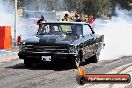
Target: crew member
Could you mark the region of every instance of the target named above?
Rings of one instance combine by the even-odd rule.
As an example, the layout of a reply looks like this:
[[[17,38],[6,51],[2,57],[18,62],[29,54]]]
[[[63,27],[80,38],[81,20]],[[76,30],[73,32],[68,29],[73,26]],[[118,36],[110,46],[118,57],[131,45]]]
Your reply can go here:
[[[37,26],[38,24],[40,29],[42,22],[47,22],[42,14],[41,17],[37,22]]]

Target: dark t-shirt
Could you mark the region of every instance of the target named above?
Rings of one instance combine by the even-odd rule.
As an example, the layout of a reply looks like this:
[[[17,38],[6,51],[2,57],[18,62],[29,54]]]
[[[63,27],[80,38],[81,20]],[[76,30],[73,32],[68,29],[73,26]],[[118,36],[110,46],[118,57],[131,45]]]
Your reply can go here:
[[[40,28],[40,25],[41,27],[42,21],[44,21],[44,19],[40,19],[37,21],[37,26],[38,24]]]
[[[81,19],[77,19],[74,21],[78,22],[82,22],[82,20]]]

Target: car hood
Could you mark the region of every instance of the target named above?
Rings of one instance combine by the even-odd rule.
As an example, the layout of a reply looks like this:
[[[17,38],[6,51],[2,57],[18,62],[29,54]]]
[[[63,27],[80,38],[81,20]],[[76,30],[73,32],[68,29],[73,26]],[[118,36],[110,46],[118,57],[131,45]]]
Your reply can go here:
[[[67,37],[64,35],[39,35],[41,36],[36,36],[24,41],[26,44],[30,45],[34,44],[33,45],[37,44],[35,45],[49,45],[62,44],[60,45],[65,44],[71,44],[74,40],[74,38]]]

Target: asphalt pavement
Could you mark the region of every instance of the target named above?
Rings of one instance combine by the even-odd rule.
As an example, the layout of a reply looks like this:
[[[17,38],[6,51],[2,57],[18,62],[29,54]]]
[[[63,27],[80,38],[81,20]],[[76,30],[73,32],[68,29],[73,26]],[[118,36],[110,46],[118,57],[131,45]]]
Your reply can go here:
[[[90,83],[80,86],[76,81],[76,69],[73,69],[66,67],[66,65],[60,63],[61,65],[43,64],[37,64],[35,65],[31,68],[26,68],[23,63],[23,60],[19,59],[15,59],[13,60],[8,62],[0,63],[0,88],[132,88],[132,83],[113,83],[115,84],[109,83],[105,84],[103,83],[97,84],[99,83]],[[92,74],[128,74],[132,75],[132,57],[130,56],[126,57],[119,58],[115,60],[104,60],[100,61],[97,63],[93,63],[85,65],[84,68],[86,69],[87,73]]]
[[[0,88],[132,88],[132,82],[128,83],[106,83],[108,84],[100,83],[88,83],[84,85],[79,85],[76,81],[76,77],[77,73],[76,69],[72,69],[66,66],[68,65],[64,64],[59,63],[62,65],[45,64],[41,63],[42,64],[33,64],[35,65],[31,68],[26,68],[22,60],[18,58],[18,47],[14,47],[11,49],[1,51],[2,53],[2,55],[0,55]],[[87,73],[90,74],[130,74],[131,77],[132,75],[132,56],[125,56],[123,57],[111,60],[102,60],[97,63],[93,63],[85,65],[84,67]]]

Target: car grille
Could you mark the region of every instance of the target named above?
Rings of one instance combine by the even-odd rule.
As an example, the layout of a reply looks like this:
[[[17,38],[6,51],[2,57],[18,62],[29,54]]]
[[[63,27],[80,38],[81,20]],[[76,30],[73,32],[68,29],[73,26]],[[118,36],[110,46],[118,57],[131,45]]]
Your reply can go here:
[[[68,52],[68,48],[64,46],[40,46],[30,45],[26,45],[25,48],[26,51],[30,51],[39,52]]]

